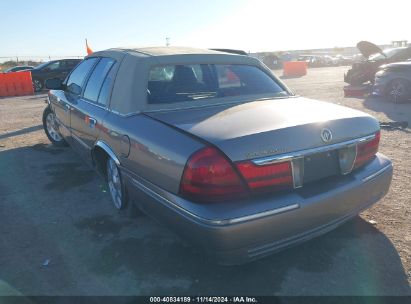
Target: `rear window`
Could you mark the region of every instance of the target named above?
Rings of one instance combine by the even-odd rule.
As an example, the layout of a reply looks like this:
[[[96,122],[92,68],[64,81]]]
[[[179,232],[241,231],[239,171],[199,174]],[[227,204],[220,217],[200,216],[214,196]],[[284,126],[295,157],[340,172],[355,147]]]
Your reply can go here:
[[[149,104],[161,104],[217,98],[233,96],[240,96],[260,94],[287,95],[283,88],[272,78],[263,71],[256,67],[245,65],[225,65],[203,64],[195,65],[173,65],[155,66],[150,70],[147,95]]]

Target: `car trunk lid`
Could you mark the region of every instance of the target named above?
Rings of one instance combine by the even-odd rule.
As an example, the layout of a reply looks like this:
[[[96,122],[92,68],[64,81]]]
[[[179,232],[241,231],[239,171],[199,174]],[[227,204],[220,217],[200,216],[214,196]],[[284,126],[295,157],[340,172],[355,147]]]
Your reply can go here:
[[[147,112],[146,115],[208,142],[219,148],[234,162],[283,154],[330,145],[366,136],[375,133],[379,128],[378,121],[369,115],[359,111],[329,103],[298,97],[255,101],[246,103],[158,112]],[[329,130],[332,135],[329,139],[322,138],[323,130]]]

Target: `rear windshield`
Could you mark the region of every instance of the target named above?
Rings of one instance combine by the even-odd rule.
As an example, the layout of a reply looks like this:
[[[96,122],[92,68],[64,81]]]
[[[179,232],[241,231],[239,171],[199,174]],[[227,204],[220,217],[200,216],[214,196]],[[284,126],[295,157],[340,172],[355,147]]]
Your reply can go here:
[[[239,96],[261,94],[284,95],[289,95],[275,80],[257,67],[245,65],[226,65],[204,64],[199,64],[195,65],[173,65],[155,66],[150,71],[147,96],[149,104],[161,104],[217,98],[233,96]]]

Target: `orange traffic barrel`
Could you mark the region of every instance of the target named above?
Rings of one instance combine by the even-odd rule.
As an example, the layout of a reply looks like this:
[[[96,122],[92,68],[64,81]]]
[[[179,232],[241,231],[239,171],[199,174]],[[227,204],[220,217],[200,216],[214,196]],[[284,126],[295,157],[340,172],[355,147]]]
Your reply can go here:
[[[30,71],[25,71],[21,72],[16,72],[12,73],[0,74],[0,97],[18,96],[29,95],[34,94],[34,90],[32,84],[32,79]]]
[[[306,62],[298,61],[289,61],[283,63],[283,76],[290,77],[296,77],[305,76],[307,73],[307,64]]]

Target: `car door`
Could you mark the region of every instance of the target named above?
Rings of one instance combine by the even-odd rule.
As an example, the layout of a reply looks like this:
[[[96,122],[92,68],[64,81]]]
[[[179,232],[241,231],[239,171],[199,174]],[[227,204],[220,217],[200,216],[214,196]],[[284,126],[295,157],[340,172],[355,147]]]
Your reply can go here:
[[[71,124],[71,115],[74,106],[78,103],[78,99],[81,94],[84,84],[92,68],[98,59],[92,58],[82,61],[77,67],[70,75],[65,82],[65,90],[56,91],[52,100],[50,100],[53,109],[56,115],[57,120],[61,126],[60,131],[63,136],[69,143],[73,143],[72,137]]]
[[[60,61],[60,66],[58,70],[55,72],[57,72],[56,75],[57,78],[64,80],[70,72],[70,69],[68,67],[69,64],[67,60],[64,60]]]
[[[98,60],[85,85],[82,96],[78,99],[76,105],[73,107],[71,121],[73,139],[78,142],[82,153],[86,160],[91,160],[91,151],[103,125],[104,118],[107,112],[107,106],[109,94],[114,78],[114,73],[115,59],[103,57]]]
[[[44,67],[43,71],[44,73],[44,81],[48,80],[46,79],[56,78],[60,78],[58,76],[60,72],[61,66],[61,62],[59,61],[55,61]],[[65,78],[61,79],[64,80],[64,79]]]

